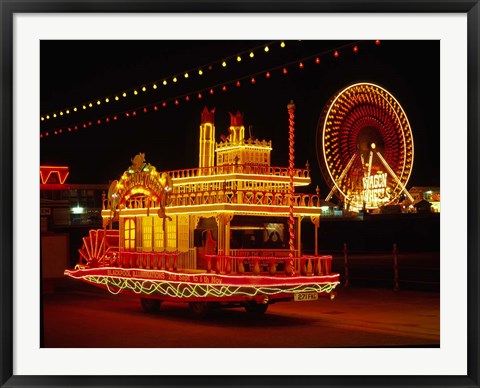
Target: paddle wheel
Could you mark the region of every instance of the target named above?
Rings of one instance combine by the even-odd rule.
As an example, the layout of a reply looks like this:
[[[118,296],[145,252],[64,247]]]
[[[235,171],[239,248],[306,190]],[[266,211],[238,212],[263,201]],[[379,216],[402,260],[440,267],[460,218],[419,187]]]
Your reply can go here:
[[[83,268],[87,267],[92,268],[105,266],[114,264],[118,255],[119,243],[119,230],[111,230],[99,229],[97,230],[90,230],[88,236],[83,238],[83,246],[78,250],[80,258],[76,268]]]

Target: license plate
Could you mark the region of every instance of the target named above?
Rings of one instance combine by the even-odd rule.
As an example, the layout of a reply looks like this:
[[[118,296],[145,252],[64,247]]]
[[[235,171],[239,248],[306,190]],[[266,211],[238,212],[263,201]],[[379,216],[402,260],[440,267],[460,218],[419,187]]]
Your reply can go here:
[[[309,292],[311,293],[298,293],[294,295],[294,301],[307,301],[318,300],[318,294],[314,292]]]

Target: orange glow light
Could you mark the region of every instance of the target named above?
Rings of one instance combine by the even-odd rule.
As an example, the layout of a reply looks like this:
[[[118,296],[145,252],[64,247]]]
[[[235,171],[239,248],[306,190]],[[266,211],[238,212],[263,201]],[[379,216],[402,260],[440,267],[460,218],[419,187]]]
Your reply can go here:
[[[40,174],[41,184],[54,183],[52,182],[48,182],[53,176],[57,177],[60,184],[64,184],[64,183],[67,178],[69,174],[69,166],[40,166]],[[48,136],[48,131],[45,135]]]

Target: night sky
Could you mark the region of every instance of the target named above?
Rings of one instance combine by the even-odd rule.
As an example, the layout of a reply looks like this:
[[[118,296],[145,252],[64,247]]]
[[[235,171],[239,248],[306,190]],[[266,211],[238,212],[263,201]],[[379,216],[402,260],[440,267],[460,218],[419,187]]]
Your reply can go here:
[[[407,189],[413,186],[440,186],[440,41],[383,41],[377,46],[374,41],[358,41],[358,54],[352,51],[354,41],[285,41],[286,47],[280,49],[280,42],[272,42],[268,54],[263,51],[266,41],[41,41],[40,96],[42,117],[78,106],[81,112],[41,121],[41,133],[50,132],[40,140],[40,164],[66,165],[70,167],[69,183],[106,183],[119,177],[130,164],[130,158],[140,152],[146,152],[146,160],[161,171],[198,167],[198,144],[200,113],[204,107],[215,108],[216,141],[228,133],[229,112],[243,111],[247,137],[249,125],[255,138],[273,141],[272,166],[288,166],[288,121],[287,104],[293,99],[296,105],[295,130],[295,154],[297,167],[304,167],[306,160],[310,162],[312,181],[311,192],[319,185],[323,198],[329,192],[317,162],[315,138],[318,123],[323,107],[336,92],[353,83],[370,82],[378,84],[395,96],[404,109],[412,128],[415,151],[413,170]],[[161,101],[189,94],[190,102],[181,97],[178,107],[171,100],[164,109]],[[254,86],[250,81],[250,75],[270,68],[271,78],[265,79],[265,72],[256,76]],[[143,113],[143,106],[158,103],[158,112],[148,107],[148,113]],[[128,92],[128,97],[114,103],[114,95]],[[203,67],[204,75],[198,77],[198,67],[211,63],[213,68]],[[304,62],[305,68],[299,69],[298,59],[314,56]],[[118,121],[105,123],[103,118],[118,115]],[[257,47],[254,59],[248,57],[248,50]],[[239,88],[235,86],[236,79],[247,77]],[[127,118],[124,112],[134,110],[138,115]],[[94,103],[93,108],[81,109],[82,104]],[[288,75],[282,74],[283,65],[288,63]],[[334,59],[333,50],[339,47],[339,57]],[[243,53],[241,62],[236,62],[237,53]],[[315,54],[320,56],[321,64],[315,64]],[[231,56],[225,68],[220,62]],[[159,81],[157,90],[152,89],[153,81]],[[168,78],[169,84],[163,87],[161,80]],[[181,73],[190,69],[188,80]],[[178,74],[178,83],[172,83],[172,77]],[[133,89],[138,87],[139,95],[133,96]],[[226,83],[227,91],[223,92],[220,86]],[[199,89],[203,97],[200,101],[197,96]],[[148,88],[146,92],[141,91],[143,84]],[[108,96],[111,101],[107,104],[103,101]],[[100,106],[95,103],[99,99],[103,100]],[[212,86],[215,94],[208,94]],[[55,136],[54,130],[63,132]],[[78,132],[72,129],[78,124]]]

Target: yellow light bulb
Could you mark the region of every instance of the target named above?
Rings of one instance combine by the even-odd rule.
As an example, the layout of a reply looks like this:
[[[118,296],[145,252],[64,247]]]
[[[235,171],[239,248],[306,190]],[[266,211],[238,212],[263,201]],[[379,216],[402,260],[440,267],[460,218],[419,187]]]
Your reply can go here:
[[[77,108],[75,107],[73,109],[75,113],[77,110]]]
[[[146,91],[146,87],[144,87],[146,86],[142,87],[142,91],[145,92]]]
[[[189,77],[188,73],[185,73],[184,77],[187,78]]]
[[[44,121],[45,120],[44,117],[41,117],[41,121]]]
[[[267,52],[269,51],[269,47],[267,46],[265,46],[264,51]]]
[[[224,61],[223,60],[222,66],[225,67],[227,66],[227,63]]]
[[[237,56],[237,61],[240,62],[242,58],[239,56]]]
[[[51,118],[50,117],[48,114],[46,117],[47,120]]]
[[[136,90],[134,90],[134,95],[137,95],[138,93],[138,91]]]
[[[55,113],[54,112],[53,116],[55,119],[57,117]]]
[[[203,75],[203,72],[200,68],[198,72],[199,75]]]
[[[89,103],[89,107],[92,107],[94,105],[91,103]]]
[[[101,101],[99,99],[97,102],[97,105],[100,105],[101,103]]]
[[[175,76],[173,79],[173,82],[177,82],[177,78]]]
[[[86,106],[84,104],[82,108],[85,110],[86,108]]]
[[[70,111],[68,110],[66,110],[66,114],[70,114]]]
[[[251,51],[249,55],[252,59],[254,57],[254,53],[252,52]]]
[[[63,116],[63,112],[61,110],[60,115]]]
[[[118,96],[117,96],[115,96],[115,100],[117,100],[118,102],[119,98]]]
[[[167,81],[165,79],[163,82],[163,85],[167,85]]]
[[[109,98],[106,98],[105,101],[107,104],[109,102]]]
[[[153,84],[153,89],[157,89],[157,85],[155,84]]]
[[[283,48],[285,47],[285,43],[282,41],[280,45],[282,49]]]
[[[124,91],[123,96],[124,97],[128,96],[127,95]]]

